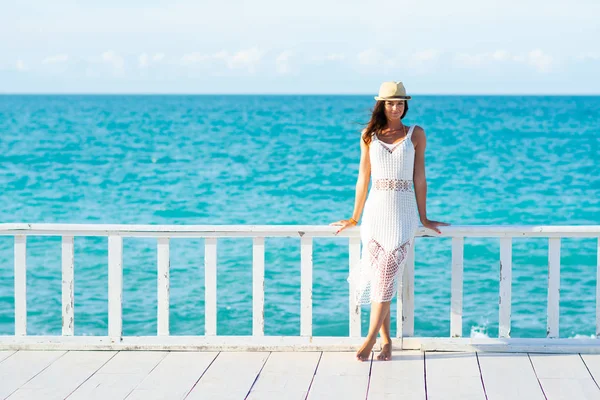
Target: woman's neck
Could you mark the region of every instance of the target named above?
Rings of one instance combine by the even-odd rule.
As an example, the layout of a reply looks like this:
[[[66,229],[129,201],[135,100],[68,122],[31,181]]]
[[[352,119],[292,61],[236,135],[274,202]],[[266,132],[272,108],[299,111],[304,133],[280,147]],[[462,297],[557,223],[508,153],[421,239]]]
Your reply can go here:
[[[391,130],[401,130],[404,126],[401,120],[396,120],[398,121],[388,121],[387,126],[388,129]]]

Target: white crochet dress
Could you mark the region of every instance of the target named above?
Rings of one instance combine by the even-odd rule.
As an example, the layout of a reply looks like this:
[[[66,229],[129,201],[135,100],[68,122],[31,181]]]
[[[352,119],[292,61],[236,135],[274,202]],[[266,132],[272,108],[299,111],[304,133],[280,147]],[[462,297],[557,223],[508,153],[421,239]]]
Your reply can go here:
[[[371,168],[371,187],[365,204],[361,227],[361,237],[362,247],[360,264],[349,277],[349,281],[354,281],[356,290],[354,295],[358,304],[367,304],[373,302],[386,302],[391,300],[398,289],[399,282],[402,278],[405,264],[409,249],[413,245],[415,232],[418,226],[418,213],[413,185],[413,175],[415,150],[411,139],[414,128],[413,124],[402,142],[391,146],[379,141],[374,134],[369,149]]]

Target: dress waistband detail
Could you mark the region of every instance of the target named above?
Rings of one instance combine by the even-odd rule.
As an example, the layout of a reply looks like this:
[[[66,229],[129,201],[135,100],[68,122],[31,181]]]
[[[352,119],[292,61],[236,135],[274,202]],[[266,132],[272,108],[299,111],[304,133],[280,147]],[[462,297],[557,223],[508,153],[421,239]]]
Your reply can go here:
[[[413,192],[413,180],[408,180],[390,179],[384,178],[382,179],[374,179],[373,184],[373,188],[376,190],[388,190],[392,191]]]

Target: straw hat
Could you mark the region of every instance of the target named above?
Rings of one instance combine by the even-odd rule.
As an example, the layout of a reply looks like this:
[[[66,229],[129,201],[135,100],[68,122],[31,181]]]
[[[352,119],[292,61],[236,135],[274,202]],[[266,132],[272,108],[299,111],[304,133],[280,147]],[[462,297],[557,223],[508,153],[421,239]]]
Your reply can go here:
[[[411,96],[407,96],[405,88],[401,81],[396,82],[388,81],[381,84],[379,91],[379,95],[374,97],[376,101],[377,100],[385,101],[386,100],[407,100],[411,99]]]

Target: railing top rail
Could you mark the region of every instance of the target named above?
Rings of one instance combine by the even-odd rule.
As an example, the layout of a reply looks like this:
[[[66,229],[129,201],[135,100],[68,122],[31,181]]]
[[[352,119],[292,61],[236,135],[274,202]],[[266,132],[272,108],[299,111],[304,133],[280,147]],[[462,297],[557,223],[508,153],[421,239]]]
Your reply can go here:
[[[12,223],[0,223],[0,236],[29,235],[48,235],[57,236],[61,235],[80,236],[108,236],[112,235],[135,237],[299,237],[305,236],[320,237],[330,237],[335,235],[337,227],[325,225],[177,225],[97,224]],[[600,237],[600,225],[581,225],[577,226],[559,225],[456,225],[441,228],[443,234],[439,235],[430,230],[420,227],[415,235],[419,236],[466,237]],[[338,236],[353,237],[360,235],[359,227],[354,227],[343,231]]]

